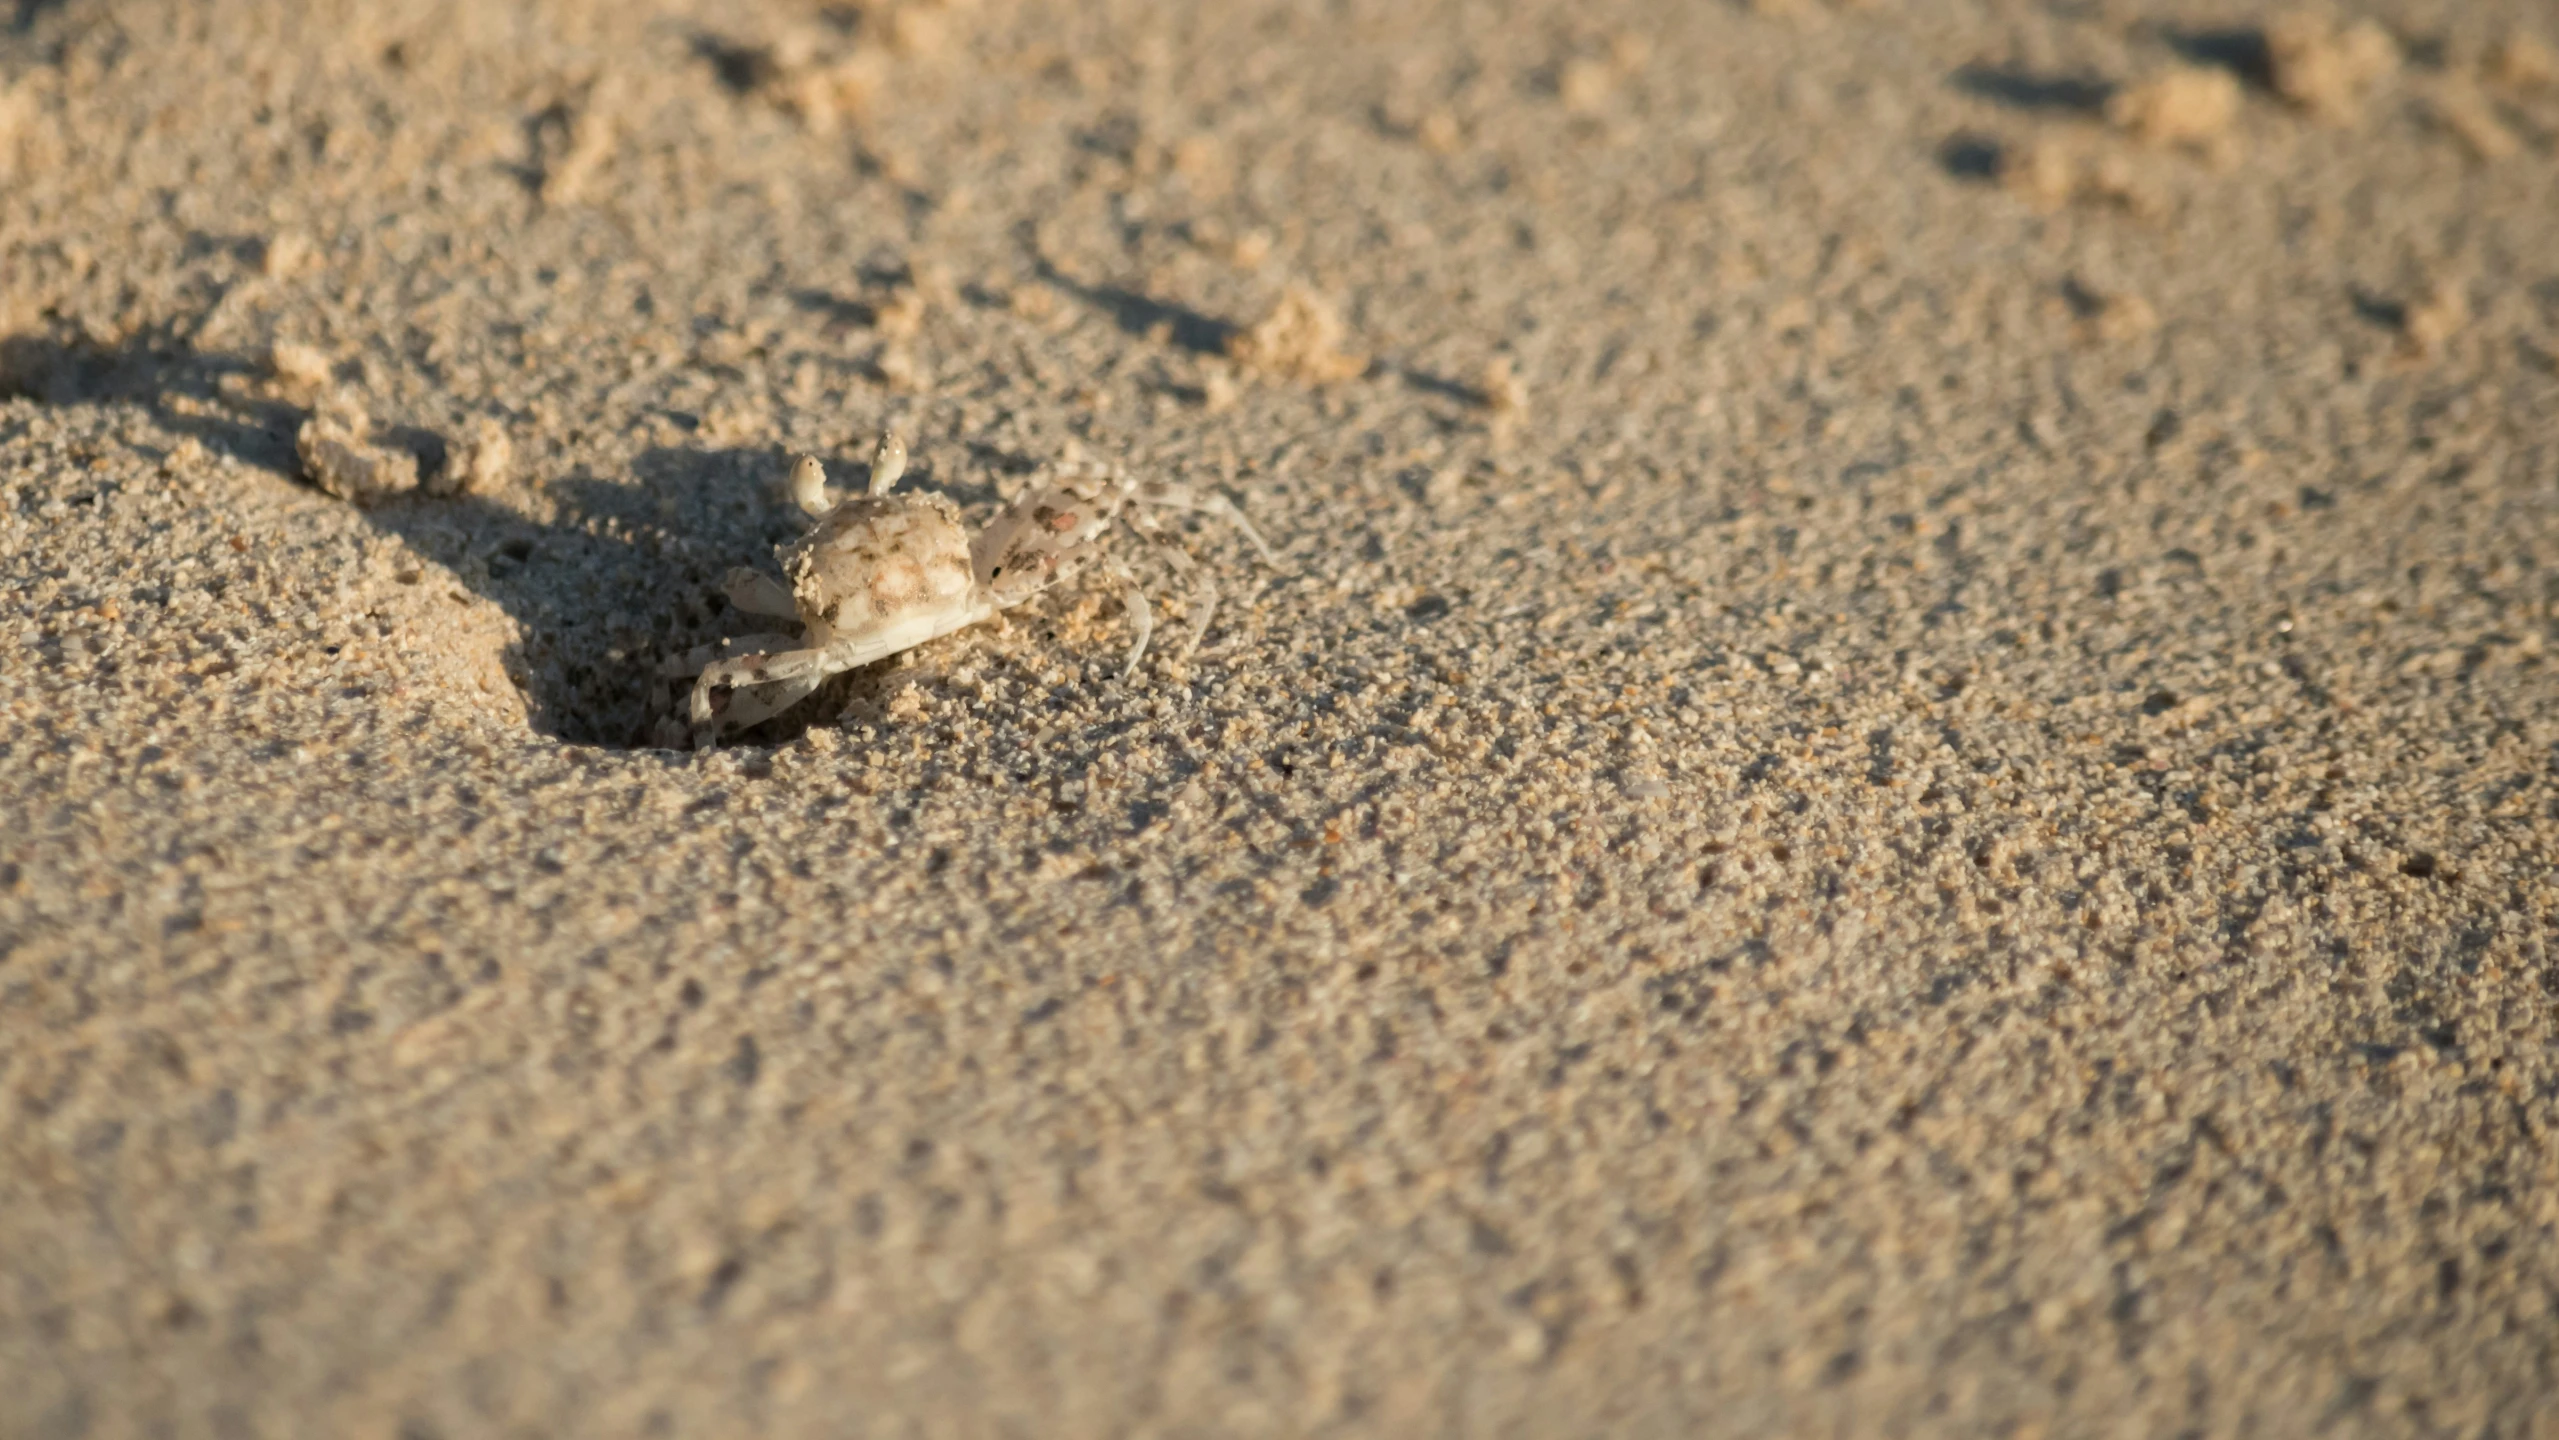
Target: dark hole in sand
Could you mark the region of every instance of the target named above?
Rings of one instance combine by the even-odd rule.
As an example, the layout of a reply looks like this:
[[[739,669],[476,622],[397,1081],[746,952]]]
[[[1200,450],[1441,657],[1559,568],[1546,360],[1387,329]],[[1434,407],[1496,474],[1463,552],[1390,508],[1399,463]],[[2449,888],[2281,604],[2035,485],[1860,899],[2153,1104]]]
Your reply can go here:
[[[1940,166],[1949,174],[1961,179],[1985,182],[1997,180],[2004,152],[1999,142],[1985,136],[1968,132],[1949,137],[1938,149]]]

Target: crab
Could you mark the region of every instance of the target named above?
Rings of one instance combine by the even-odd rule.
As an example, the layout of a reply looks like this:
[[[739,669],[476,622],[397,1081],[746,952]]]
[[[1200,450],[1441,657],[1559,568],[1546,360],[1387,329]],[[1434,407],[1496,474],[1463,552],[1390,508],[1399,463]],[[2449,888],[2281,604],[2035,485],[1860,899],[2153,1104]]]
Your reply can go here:
[[[1154,634],[1152,608],[1127,565],[1097,549],[1113,523],[1132,505],[1213,513],[1235,525],[1268,563],[1272,551],[1229,500],[1174,484],[1139,480],[1119,467],[1074,458],[1052,465],[972,539],[957,505],[938,493],[890,493],[905,470],[907,448],[894,434],[883,434],[872,458],[866,492],[837,499],[815,457],[798,457],[788,479],[793,501],[816,521],[807,534],[775,551],[789,584],[743,566],[728,573],[722,589],[733,606],[746,614],[799,620],[803,634],[766,633],[736,638],[668,663],[668,678],[697,675],[688,709],[697,745],[786,712],[833,676],[881,660],[994,616],[1079,573],[1097,559],[1121,584],[1133,638],[1122,673],[1134,673]],[[1202,572],[1191,645],[1204,636],[1217,598],[1214,581]],[[1163,551],[1178,569],[1198,572],[1195,562],[1168,542]],[[1131,527],[1157,540],[1151,523],[1131,514]]]

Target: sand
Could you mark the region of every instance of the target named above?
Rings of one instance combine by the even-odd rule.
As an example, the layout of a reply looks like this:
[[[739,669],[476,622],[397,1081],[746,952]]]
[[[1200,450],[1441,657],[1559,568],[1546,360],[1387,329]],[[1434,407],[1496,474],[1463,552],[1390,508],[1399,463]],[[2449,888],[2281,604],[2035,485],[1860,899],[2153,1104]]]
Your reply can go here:
[[[2546,5],[2392,0],[2302,23],[2242,4],[1231,3],[306,5],[59,0],[0,22],[0,1434],[13,1436],[1258,1435],[2545,1435],[2559,1405],[2559,91],[2508,58],[2549,54]],[[979,519],[1070,447],[1234,497],[1277,562],[1205,519],[1175,531],[1225,592],[1205,645],[1122,672],[1128,620],[1110,584],[1077,585],[853,677],[734,746],[659,749],[663,656],[749,628],[716,587],[801,528],[781,486],[798,452],[853,477],[883,427]],[[2392,47],[2319,114],[2278,90],[2267,26]],[[2108,117],[2118,95],[2198,68],[2237,78],[2236,104],[2168,144]],[[1131,545],[1168,638],[1197,618],[1185,579]],[[328,494],[297,451],[312,422],[346,468]],[[2515,143],[2465,144],[2445,95]]]

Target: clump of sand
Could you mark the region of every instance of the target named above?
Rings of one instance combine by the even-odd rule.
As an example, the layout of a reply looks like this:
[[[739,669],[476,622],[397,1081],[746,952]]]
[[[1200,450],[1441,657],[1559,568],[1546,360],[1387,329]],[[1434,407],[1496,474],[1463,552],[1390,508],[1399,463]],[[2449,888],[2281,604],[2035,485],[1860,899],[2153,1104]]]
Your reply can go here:
[[[418,489],[421,472],[415,455],[372,443],[370,418],[351,405],[341,404],[315,414],[301,426],[296,438],[296,452],[306,477],[328,495],[360,505],[372,504]]]
[[[1369,356],[1343,348],[1349,334],[1336,309],[1322,296],[1302,285],[1291,284],[1271,311],[1253,327],[1233,337],[1228,346],[1229,355],[1240,364],[1266,374],[1310,384],[1328,384],[1356,378],[1367,372]]]
[[[1229,365],[1213,359],[1203,364],[1200,390],[1200,402],[1210,413],[1221,413],[1231,409],[1241,398],[1242,389]]]
[[[1497,442],[1507,442],[1525,418],[1529,402],[1528,386],[1518,374],[1511,356],[1498,353],[1487,361],[1478,377],[1477,388],[1480,403],[1487,413],[1490,432]]]
[[[1568,109],[1582,113],[1599,110],[1616,87],[1618,76],[1607,62],[1592,58],[1579,58],[1563,67],[1558,82],[1559,97]]]
[[[511,476],[514,462],[512,441],[505,429],[494,420],[484,416],[476,421],[469,434],[452,447],[445,466],[424,487],[433,494],[485,493],[503,486]]]
[[[2413,356],[2430,357],[2440,352],[2451,339],[2468,324],[2472,314],[2463,286],[2453,282],[2439,282],[2423,298],[2407,307],[2402,318],[2403,345]]]
[[[950,15],[959,0],[912,0],[892,6],[868,7],[857,37],[849,46],[833,42],[822,28],[790,26],[765,38],[718,41],[703,47],[735,91],[757,96],[798,119],[813,133],[830,133],[848,119],[868,114],[893,88],[905,68],[942,56],[952,48]]]
[[[2544,88],[2559,84],[2559,51],[2532,33],[2518,30],[2502,41],[2488,57],[2484,72],[2490,82],[2510,89],[2525,90]]]
[[[2044,136],[2001,151],[1998,167],[1999,182],[2005,189],[2036,210],[2050,214],[2075,201],[2083,200],[2116,206],[2138,218],[2155,221],[2170,211],[2170,200],[2131,154],[2088,155],[2070,141]]]
[[[816,133],[832,132],[844,119],[865,113],[888,86],[891,67],[887,55],[867,47],[822,63],[788,63],[777,67],[774,78],[760,87],[765,96]]]
[[[1529,397],[1526,383],[1516,372],[1514,363],[1509,355],[1496,355],[1487,361],[1480,375],[1478,388],[1485,408],[1497,417],[1515,418],[1525,412]]]
[[[2240,112],[2242,97],[2239,81],[2226,69],[2180,66],[2122,90],[2105,107],[2108,119],[2141,141],[2155,145],[2205,146],[2220,140]]]
[[[593,80],[574,98],[556,102],[536,126],[538,194],[547,205],[573,204],[612,152],[621,127],[619,113],[620,87],[609,73]]]
[[[1641,72],[1650,60],[1651,44],[1644,36],[1633,32],[1622,32],[1612,38],[1606,56],[1581,56],[1563,64],[1557,75],[1557,95],[1568,110],[1588,115],[1603,108],[1625,80]]]
[[[2396,70],[2399,62],[2398,46],[2387,31],[2369,19],[2340,28],[2324,17],[2304,10],[2279,15],[2264,27],[2272,84],[2279,94],[2313,116],[2332,123],[2346,123],[2355,119],[2367,94]]]
[[[295,341],[277,341],[270,347],[269,367],[276,379],[289,389],[313,393],[324,388],[332,381],[335,365],[334,358],[320,347]]]
[[[378,442],[370,417],[355,399],[343,392],[324,395],[296,433],[295,451],[304,476],[327,495],[359,505],[370,505],[413,492],[439,496],[488,492],[504,486],[514,470],[513,444],[503,425],[485,416],[475,421],[466,434],[446,446],[442,464],[428,466],[406,447]],[[273,348],[271,361],[280,382],[306,393],[324,388],[334,369],[326,352],[312,346],[283,342]]]
[[[2082,343],[2119,344],[2146,338],[2158,329],[2160,322],[2156,309],[2143,297],[2129,292],[2102,290],[2074,280],[2071,288],[2074,305],[2078,312],[2075,334]]]
[[[7,177],[16,169],[22,138],[32,128],[37,111],[37,102],[31,86],[22,82],[14,85],[0,81],[0,177]]]
[[[303,267],[311,255],[310,242],[297,231],[282,230],[267,238],[261,247],[259,261],[261,273],[270,280],[288,278]]]
[[[2002,187],[2039,211],[2054,212],[2070,202],[2078,192],[2082,171],[2078,156],[2069,146],[2048,137],[2001,149],[1998,158],[1998,177]]]
[[[2434,120],[2462,143],[2476,159],[2492,162],[2510,157],[2521,149],[2521,141],[2497,114],[2485,95],[2464,81],[2451,80],[2438,85],[2428,97],[2428,108]]]

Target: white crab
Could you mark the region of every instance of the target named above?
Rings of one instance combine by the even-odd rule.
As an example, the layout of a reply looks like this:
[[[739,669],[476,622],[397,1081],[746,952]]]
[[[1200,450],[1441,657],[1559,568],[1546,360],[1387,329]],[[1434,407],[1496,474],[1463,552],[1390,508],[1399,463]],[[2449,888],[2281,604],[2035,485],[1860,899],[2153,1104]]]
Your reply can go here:
[[[971,540],[957,505],[937,493],[889,494],[905,467],[907,449],[895,435],[883,435],[871,464],[867,493],[834,499],[818,460],[801,456],[789,476],[793,499],[817,521],[803,538],[775,550],[790,585],[746,568],[730,571],[722,588],[743,613],[799,619],[805,635],[761,634],[736,638],[668,665],[670,678],[697,673],[689,711],[698,744],[770,718],[804,699],[831,676],[875,662],[996,614],[1079,572],[1098,555],[1096,543],[1130,503],[1210,512],[1232,521],[1268,561],[1271,551],[1229,500],[1176,485],[1139,481],[1116,466],[1072,460],[1051,466]],[[1122,585],[1134,636],[1126,667],[1133,669],[1146,651],[1153,627],[1151,606],[1124,564],[1104,561]],[[1215,599],[1215,585],[1204,575],[1193,644],[1204,634]],[[1168,544],[1164,551],[1178,568],[1193,569],[1188,557]]]

